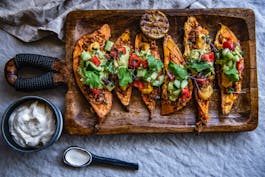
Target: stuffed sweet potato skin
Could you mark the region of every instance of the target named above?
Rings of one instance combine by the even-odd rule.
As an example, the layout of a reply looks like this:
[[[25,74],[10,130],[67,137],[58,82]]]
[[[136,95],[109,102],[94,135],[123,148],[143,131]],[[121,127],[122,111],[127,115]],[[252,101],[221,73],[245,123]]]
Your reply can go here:
[[[230,112],[236,99],[238,98],[238,94],[241,92],[243,76],[244,60],[243,56],[237,63],[237,64],[242,70],[239,75],[239,79],[238,81],[234,83],[234,93],[226,93],[226,87],[224,86],[232,84],[233,83],[227,84],[222,84],[228,80],[224,74],[222,74],[221,66],[217,64],[218,78],[218,84],[221,91],[221,106],[222,114],[227,116]],[[221,23],[221,27],[219,30],[216,35],[216,38],[214,44],[218,50],[219,50],[223,48],[223,43],[226,41],[230,41],[239,46],[240,46],[239,41],[233,32],[226,26],[222,24]]]
[[[189,16],[184,26],[184,45],[185,49],[184,53],[184,57],[187,61],[188,56],[189,57],[190,53],[193,49],[198,50],[204,50],[209,52],[211,50],[210,43],[207,42],[203,36],[207,36],[209,32],[199,24],[195,17],[191,16],[190,18]],[[194,94],[197,106],[198,112],[198,119],[197,126],[201,127],[201,125],[206,124],[206,122],[210,120],[210,116],[208,115],[209,103],[209,99],[212,94],[212,92],[207,99],[202,99],[200,95],[201,88],[200,87],[199,88],[196,80],[194,80]],[[203,84],[201,87],[206,87],[208,86],[212,90],[214,78],[213,74],[210,79],[208,78],[207,86],[203,86]]]
[[[121,102],[124,107],[128,110],[128,107],[130,102],[132,91],[132,86],[128,85],[125,89],[119,86],[119,84],[116,84],[116,86],[114,90],[118,98]],[[131,51],[130,53],[132,53],[132,48],[130,34],[130,30],[128,29],[126,29],[122,35],[116,40],[114,44],[114,48],[117,48],[126,46],[130,47]]]
[[[168,68],[169,62],[172,62],[176,64],[186,66],[186,63],[178,47],[175,43],[170,35],[166,35],[164,39],[163,45],[164,57],[164,63],[165,77],[165,81],[162,87],[162,93],[161,98],[162,96],[161,107],[161,115],[167,115],[175,112],[182,109],[190,101],[192,97],[179,97],[177,101],[170,101],[169,98],[167,88],[168,90],[168,84],[170,80],[169,76],[166,74],[169,72]],[[188,82],[188,86],[190,93],[191,96],[192,94],[193,85],[192,82],[189,78]]]
[[[146,45],[144,44],[148,44],[150,50],[152,55],[157,59],[160,60],[159,50],[155,40],[152,40],[147,38],[141,33],[140,33],[136,35],[135,42],[135,50],[141,51]],[[160,96],[160,88],[158,87],[153,87],[153,89],[151,93],[147,94],[143,93],[144,92],[140,90],[141,92],[141,96],[143,101],[147,107],[150,113],[150,118],[152,118],[154,114],[155,109],[157,100],[157,97]],[[149,82],[144,82],[144,89],[148,89],[150,86],[152,87]],[[163,73],[161,72],[157,74],[159,75],[163,75]]]
[[[85,35],[80,38],[76,43],[74,47],[73,54],[73,69],[76,82],[85,98],[86,98],[96,113],[98,117],[98,121],[99,123],[103,123],[107,115],[110,111],[112,106],[112,95],[110,91],[103,89],[100,98],[94,94],[90,92],[88,92],[88,88],[81,82],[81,78],[78,72],[78,68],[80,63],[80,56],[83,50],[88,50],[88,48],[93,42],[97,42],[100,44],[100,48],[103,49],[104,46],[106,41],[110,38],[110,28],[108,24],[104,24],[102,27],[91,34]],[[104,103],[99,102],[98,99],[104,99]]]

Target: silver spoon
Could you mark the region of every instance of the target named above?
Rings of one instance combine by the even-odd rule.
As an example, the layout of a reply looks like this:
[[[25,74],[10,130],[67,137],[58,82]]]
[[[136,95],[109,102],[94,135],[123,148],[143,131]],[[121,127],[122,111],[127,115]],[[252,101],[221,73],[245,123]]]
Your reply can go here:
[[[63,158],[63,162],[67,165],[69,166],[78,168],[88,166],[92,164],[104,164],[121,167],[133,170],[138,170],[139,166],[138,167],[138,163],[133,163],[105,157],[98,156],[80,147],[75,146],[71,146],[64,151]]]

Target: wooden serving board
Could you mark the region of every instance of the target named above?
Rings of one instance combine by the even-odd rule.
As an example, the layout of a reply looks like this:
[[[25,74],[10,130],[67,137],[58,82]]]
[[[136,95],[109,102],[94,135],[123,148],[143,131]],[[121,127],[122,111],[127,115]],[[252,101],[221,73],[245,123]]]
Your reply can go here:
[[[183,27],[188,16],[194,15],[202,26],[209,30],[210,36],[214,39],[217,31],[219,28],[218,23],[222,23],[228,26],[234,32],[241,42],[242,48],[244,52],[245,64],[243,87],[244,94],[240,94],[229,116],[222,116],[220,109],[220,99],[218,87],[215,86],[214,93],[210,101],[209,114],[212,118],[201,132],[224,132],[247,131],[253,130],[257,127],[258,121],[258,97],[255,36],[255,20],[254,11],[247,9],[178,9],[162,10],[168,17],[170,24],[169,34],[173,37],[183,52]],[[83,135],[94,134],[110,134],[133,133],[165,133],[188,132],[194,132],[196,120],[196,109],[194,99],[182,110],[169,116],[160,116],[160,105],[158,104],[153,120],[149,120],[149,114],[145,106],[141,100],[139,93],[134,89],[129,110],[129,112],[125,112],[118,100],[114,96],[113,108],[106,120],[102,125],[96,125],[97,121],[96,115],[91,112],[91,108],[88,102],[84,98],[75,82],[73,71],[71,74],[68,83],[68,90],[66,94],[65,129],[69,134]],[[92,11],[74,11],[68,14],[66,21],[66,60],[69,71],[72,71],[72,55],[74,44],[82,35],[91,33],[105,23],[109,24],[111,28],[111,40],[115,41],[120,34],[128,27],[131,31],[131,35],[134,44],[135,35],[140,32],[139,21],[145,10],[94,10]],[[163,56],[162,45],[162,40],[158,40],[158,44],[161,56]]]

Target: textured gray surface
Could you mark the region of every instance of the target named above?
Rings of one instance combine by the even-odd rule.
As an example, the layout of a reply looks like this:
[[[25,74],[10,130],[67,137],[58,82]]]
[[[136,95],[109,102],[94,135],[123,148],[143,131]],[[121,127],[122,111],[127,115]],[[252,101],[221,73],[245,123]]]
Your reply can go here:
[[[155,176],[227,176],[265,176],[265,146],[264,142],[265,136],[265,128],[263,116],[265,113],[265,95],[264,88],[265,84],[264,79],[265,70],[263,68],[265,55],[263,51],[265,47],[264,43],[265,39],[265,34],[264,11],[265,3],[261,1],[211,1],[206,0],[192,3],[191,7],[242,7],[254,9],[256,15],[257,59],[258,65],[259,87],[259,102],[260,106],[259,110],[259,126],[255,131],[242,133],[220,133],[202,134],[198,136],[193,134],[170,134],[138,135],[93,136],[71,136],[63,134],[60,140],[55,144],[49,148],[40,152],[31,154],[21,154],[10,150],[0,137],[0,177],[8,176],[13,177],[28,176],[54,176],[58,177],[71,176]],[[59,40],[54,36],[50,36],[35,42],[25,43],[18,40],[4,31],[0,29],[0,65],[1,69],[0,86],[0,113],[2,114],[5,109],[11,102],[20,97],[26,95],[37,95],[42,96],[51,100],[63,110],[64,104],[64,96],[65,90],[62,88],[40,92],[26,93],[17,92],[6,83],[3,76],[4,65],[8,58],[12,58],[15,54],[26,52],[47,55],[64,58],[64,43]],[[95,166],[81,169],[71,169],[62,165],[61,161],[63,149],[71,145],[78,145],[87,149],[97,154],[120,158],[126,160],[139,162],[140,166],[139,170],[134,172]],[[82,2],[79,6],[87,9],[128,8],[170,8],[187,7],[190,1],[183,1],[187,4],[171,1],[156,2],[140,1],[124,4],[117,0],[109,4],[107,0]],[[28,10],[31,6],[20,1],[14,4],[9,3],[9,7],[5,7],[6,2],[0,2],[0,7],[8,10],[18,7]],[[33,0],[28,2],[32,5],[44,5],[44,8],[49,9],[51,4],[57,6],[60,2],[51,1],[47,6],[43,0],[41,4]],[[4,15],[4,10],[0,8],[0,15]],[[67,1],[68,5],[69,8],[71,1]]]

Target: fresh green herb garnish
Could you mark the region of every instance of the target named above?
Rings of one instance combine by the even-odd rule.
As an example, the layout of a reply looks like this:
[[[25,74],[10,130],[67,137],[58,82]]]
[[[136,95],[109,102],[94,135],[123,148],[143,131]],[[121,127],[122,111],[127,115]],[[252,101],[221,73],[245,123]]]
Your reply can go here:
[[[201,60],[193,60],[191,61],[190,61],[188,65],[188,69],[193,73],[191,74],[196,74],[200,72],[204,72],[202,73],[206,76],[212,73],[214,73],[214,69],[213,64],[209,63],[205,62],[207,61]]]
[[[235,82],[237,82],[239,79],[239,74],[236,68],[235,63],[232,68],[225,69],[224,72],[228,77],[230,81]]]
[[[148,55],[147,58],[148,62],[148,66],[150,70],[157,72],[161,71],[163,67],[163,62],[162,64],[161,60],[156,59],[154,56],[150,55]]]
[[[96,73],[92,71],[82,71],[84,72],[84,76],[86,77],[82,78],[84,84],[89,86],[91,88],[95,88],[102,89],[103,87],[103,83],[101,82],[99,74]]]
[[[170,72],[180,79],[182,80],[186,78],[188,76],[188,72],[187,71],[182,65],[178,65],[172,62],[170,62],[168,66]]]
[[[120,67],[117,74],[119,81],[119,85],[122,87],[126,87],[128,84],[133,82],[133,80],[131,72],[128,68],[124,67]]]

